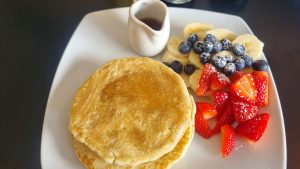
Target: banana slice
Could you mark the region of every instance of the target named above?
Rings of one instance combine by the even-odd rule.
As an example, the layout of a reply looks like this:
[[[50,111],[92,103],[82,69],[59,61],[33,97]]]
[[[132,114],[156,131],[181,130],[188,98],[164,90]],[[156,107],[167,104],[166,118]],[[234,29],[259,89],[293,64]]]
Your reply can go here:
[[[196,70],[189,78],[189,85],[194,92],[196,92],[196,91],[198,87],[199,82],[201,74],[202,74],[202,70],[200,69]]]
[[[184,81],[187,87],[189,87],[190,86],[189,81],[189,75],[188,75],[183,72],[180,74],[181,77]]]
[[[183,54],[179,52],[178,47],[181,42],[184,41],[184,40],[178,37],[174,36],[173,36],[169,38],[167,45],[167,49],[169,52],[177,57],[186,57],[188,56],[188,52],[187,54]]]
[[[191,34],[193,33],[204,32],[208,30],[214,29],[214,25],[206,23],[197,22],[193,22],[188,24],[184,27],[183,33],[185,38],[186,38]]]
[[[169,52],[171,51],[166,50],[161,56],[161,61],[170,63],[174,61],[175,60],[179,61],[180,63],[184,65],[188,63],[188,57],[178,57],[174,55],[171,53]]]
[[[221,41],[222,39],[226,39],[225,38],[230,40],[231,41],[235,39],[237,37],[235,33],[228,29],[224,28],[217,28],[219,29],[215,29],[206,31],[206,34],[212,34],[216,37],[217,41]]]
[[[239,44],[243,44],[245,48],[245,55],[248,55],[252,57],[254,61],[262,58],[261,54],[264,46],[264,43],[257,38],[256,36],[249,34],[239,35],[234,41],[231,42],[234,44],[238,43]]]
[[[224,57],[228,55],[232,55],[234,58],[235,56],[232,52],[225,50],[220,52],[219,52],[213,55],[215,56],[219,56]]]
[[[202,65],[199,58],[199,54],[196,53],[192,50],[189,54],[188,58],[189,62],[195,66],[200,69],[202,69],[203,66]]]

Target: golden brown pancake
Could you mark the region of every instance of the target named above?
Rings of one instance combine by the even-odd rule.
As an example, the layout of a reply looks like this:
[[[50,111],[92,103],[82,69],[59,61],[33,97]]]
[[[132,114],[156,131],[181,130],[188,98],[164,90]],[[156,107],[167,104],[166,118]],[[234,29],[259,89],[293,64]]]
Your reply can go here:
[[[184,135],[174,149],[170,152],[164,155],[158,159],[156,160],[144,163],[134,166],[119,166],[115,164],[111,164],[107,163],[102,159],[97,156],[97,154],[92,151],[85,145],[77,140],[73,138],[73,144],[76,152],[79,159],[84,165],[86,168],[91,169],[167,169],[169,168],[177,161],[182,157],[183,157],[189,145],[192,140],[194,133],[194,115],[196,110],[194,101],[192,97],[191,96],[191,100],[193,104],[194,109],[191,118],[191,122],[189,126],[186,130]]]
[[[136,165],[157,159],[174,149],[177,144],[184,134],[190,122],[190,117],[192,110],[192,104],[190,100],[188,91],[181,77],[165,65],[152,59],[141,57],[133,57],[117,59],[109,62],[100,68],[81,86],[76,95],[71,109],[70,118],[70,124],[69,128],[74,138],[88,147],[107,163],[122,165]]]

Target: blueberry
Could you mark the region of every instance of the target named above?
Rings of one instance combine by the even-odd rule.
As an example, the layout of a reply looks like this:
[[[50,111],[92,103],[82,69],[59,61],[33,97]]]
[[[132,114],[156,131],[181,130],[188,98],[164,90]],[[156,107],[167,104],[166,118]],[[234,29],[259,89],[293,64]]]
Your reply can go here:
[[[237,56],[241,56],[244,55],[245,51],[245,47],[243,45],[239,44],[235,44],[232,46],[232,50]]]
[[[212,59],[212,64],[218,69],[222,69],[227,63],[226,59],[224,57],[218,56],[214,56]]]
[[[216,53],[221,51],[222,49],[222,44],[220,42],[215,42],[214,45],[213,49],[215,53],[216,51]]]
[[[203,47],[203,51],[207,53],[211,53],[213,49],[213,45],[214,46],[212,42],[206,41],[205,43],[204,41]]]
[[[209,63],[211,61],[211,57],[209,53],[202,53],[200,56],[200,61],[202,64]]]
[[[203,42],[201,41],[196,41],[193,46],[193,49],[195,53],[201,54],[203,51]]]
[[[243,55],[241,58],[245,61],[245,67],[250,67],[252,65],[253,61],[252,57],[251,57],[247,55]]]
[[[205,39],[204,37],[204,42],[212,42],[214,44],[216,41],[216,37],[214,35],[210,34],[206,34]]]
[[[170,66],[176,73],[180,74],[182,71],[182,69],[183,65],[178,61],[176,60],[172,62]]]
[[[236,67],[234,63],[227,63],[223,69],[223,73],[227,76],[229,76],[233,75],[236,71]]]
[[[238,58],[234,61],[235,67],[236,65],[236,70],[239,71],[245,68],[245,61],[241,58],[240,57]]]
[[[198,38],[197,34],[193,33],[187,38],[187,41],[193,44],[197,41],[198,41]]]
[[[267,61],[263,60],[259,60],[255,61],[252,65],[253,69],[259,71],[266,71],[268,69],[268,65]]]
[[[183,69],[184,71],[187,75],[191,75],[195,70],[195,66],[192,64],[188,64],[186,65],[185,65]]]
[[[186,53],[190,52],[192,45],[191,43],[187,41],[184,41],[180,43],[178,47],[178,50],[182,53]]]
[[[230,50],[231,46],[231,41],[227,39],[223,39],[219,42],[222,44],[222,50]]]
[[[162,62],[163,64],[169,67],[171,66],[170,63],[166,62]]]
[[[226,55],[225,58],[227,61],[227,63],[229,63],[233,62],[233,56],[231,55]]]

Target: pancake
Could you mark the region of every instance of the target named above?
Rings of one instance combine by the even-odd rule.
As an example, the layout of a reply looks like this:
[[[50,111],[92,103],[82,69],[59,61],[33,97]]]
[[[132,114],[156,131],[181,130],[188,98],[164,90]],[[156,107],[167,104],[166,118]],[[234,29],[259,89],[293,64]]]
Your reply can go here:
[[[81,87],[78,91],[75,97],[71,108],[69,129],[75,139],[87,146],[107,163],[122,165],[136,165],[157,159],[174,149],[177,144],[184,134],[190,122],[190,117],[192,110],[192,104],[190,101],[189,94],[184,82],[179,75],[163,64],[150,58],[138,57],[116,59],[109,62],[97,70]]]
[[[191,120],[192,119],[190,124],[189,126],[186,130],[184,135],[174,149],[170,152],[164,155],[158,159],[157,160],[144,163],[134,166],[120,166],[113,164],[109,164],[107,163],[102,159],[97,156],[97,154],[92,151],[85,145],[77,140],[73,138],[73,144],[77,155],[79,159],[84,165],[87,169],[167,169],[169,168],[177,161],[182,157],[183,157],[188,147],[192,140],[194,133],[194,116],[196,109],[195,107],[192,114]],[[193,103],[194,108],[195,104],[193,99],[191,99]]]

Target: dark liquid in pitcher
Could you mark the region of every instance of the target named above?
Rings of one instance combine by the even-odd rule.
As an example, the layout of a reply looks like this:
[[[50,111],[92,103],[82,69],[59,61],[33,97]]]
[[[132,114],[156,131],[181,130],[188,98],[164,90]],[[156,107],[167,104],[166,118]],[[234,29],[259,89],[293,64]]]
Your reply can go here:
[[[153,29],[158,31],[159,30],[161,29],[162,25],[162,23],[154,19],[150,18],[144,18],[140,19],[140,20]]]

